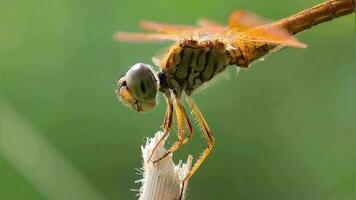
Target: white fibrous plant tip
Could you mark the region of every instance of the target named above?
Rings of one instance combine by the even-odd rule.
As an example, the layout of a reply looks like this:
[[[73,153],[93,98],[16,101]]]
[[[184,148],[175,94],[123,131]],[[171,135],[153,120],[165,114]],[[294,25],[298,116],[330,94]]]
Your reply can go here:
[[[177,165],[173,164],[172,155],[169,155],[164,158],[156,163],[152,162],[162,157],[167,151],[164,147],[165,138],[161,143],[156,149],[150,161],[148,163],[148,159],[153,149],[159,141],[162,136],[163,136],[163,132],[157,132],[153,138],[147,140],[146,145],[141,147],[142,154],[143,160],[143,178],[139,182],[143,183],[140,189],[140,195],[139,200],[178,200],[180,196],[182,181],[188,172],[191,167],[192,163],[192,156],[189,155],[186,163],[183,164],[181,160]],[[187,182],[183,191],[183,199],[185,199],[185,194]]]

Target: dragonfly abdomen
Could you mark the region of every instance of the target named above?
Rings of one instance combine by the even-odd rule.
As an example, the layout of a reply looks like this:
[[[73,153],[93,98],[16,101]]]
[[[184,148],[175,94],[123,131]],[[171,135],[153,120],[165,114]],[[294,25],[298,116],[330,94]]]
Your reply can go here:
[[[164,66],[162,69],[166,76],[166,80],[169,88],[178,93],[184,90],[187,94],[191,94],[196,89],[204,83],[210,81],[213,77],[226,69],[226,67],[230,62],[230,57],[223,43],[217,41],[201,42],[188,41],[174,46],[170,49]]]
[[[277,47],[278,45],[271,44],[259,42],[251,42],[247,43],[242,41],[238,42],[234,48],[230,48],[228,51],[231,57],[231,61],[229,64],[238,66],[239,67],[248,68],[251,63],[255,60],[258,59]]]

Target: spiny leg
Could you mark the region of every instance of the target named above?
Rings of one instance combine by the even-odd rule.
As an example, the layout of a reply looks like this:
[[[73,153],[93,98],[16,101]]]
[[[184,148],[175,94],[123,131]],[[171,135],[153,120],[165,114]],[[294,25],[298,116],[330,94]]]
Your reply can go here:
[[[172,124],[173,110],[173,106],[171,100],[170,95],[168,92],[166,95],[165,93],[166,105],[166,112],[162,126],[164,133],[162,137],[160,138],[158,142],[153,149],[147,161],[148,162],[150,161],[153,155],[157,148],[166,137],[168,134]]]
[[[184,136],[183,118],[183,116],[179,106],[177,105],[179,104],[178,101],[180,101],[176,98],[174,98],[173,104],[176,112],[176,116],[178,131],[177,130],[178,139],[168,150],[163,156],[153,162],[154,163],[155,163],[161,160],[167,156],[171,153],[172,149],[178,148],[181,144],[183,140]]]
[[[166,94],[165,96],[167,108],[166,107],[166,112],[164,120],[162,125],[164,132],[169,132],[170,129],[172,124],[173,114],[173,106],[171,101],[170,94]]]
[[[185,128],[187,129],[188,133],[187,137],[183,139],[181,146],[189,142],[193,134],[193,131],[192,126],[189,119],[187,114],[183,106],[179,100],[177,98],[177,104],[175,105],[179,110],[181,114],[181,116],[185,124]],[[173,149],[171,153],[174,153],[179,147],[177,149]],[[168,149],[174,148],[172,147],[174,146],[173,144],[171,148]],[[183,133],[184,133],[184,129],[183,128]],[[184,134],[183,135],[184,138]]]
[[[182,104],[179,105],[181,110],[182,110],[184,122],[185,122],[185,125],[188,131],[188,133],[187,137],[183,139],[182,145],[183,145],[189,142],[193,135],[193,129],[191,123],[187,114]]]
[[[208,145],[206,149],[205,149],[192,168],[187,174],[185,178],[183,180],[181,190],[180,199],[182,199],[183,191],[185,183],[189,180],[189,179],[196,171],[204,161],[211,151],[215,142],[215,138],[214,138],[210,129],[207,123],[196,104],[190,96],[187,96],[186,99],[189,106],[193,112],[200,126],[202,127],[204,135],[207,141]]]
[[[193,133],[193,130],[187,114],[183,106],[177,97],[175,97],[174,100],[174,106],[176,111],[176,115],[177,121],[178,130],[177,135],[178,133],[178,139],[168,150],[163,156],[155,161],[154,162],[154,163],[159,161],[161,160],[170,154],[175,152],[177,150],[183,145],[190,141],[191,138]],[[188,135],[185,139],[184,136],[184,130],[183,123],[185,123],[185,125],[188,131]]]
[[[178,101],[177,106],[180,110],[182,114],[183,119],[185,124],[185,128],[187,129],[188,133],[187,137],[182,141],[182,145],[183,145],[189,142],[193,134],[193,129],[190,121],[186,111],[184,108],[185,107],[181,104],[182,103]],[[172,154],[174,152],[173,150]]]

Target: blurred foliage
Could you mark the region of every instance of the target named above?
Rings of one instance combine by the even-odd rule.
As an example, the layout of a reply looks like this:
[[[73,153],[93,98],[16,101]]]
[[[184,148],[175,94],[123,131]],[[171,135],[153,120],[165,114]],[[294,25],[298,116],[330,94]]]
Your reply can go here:
[[[135,44],[114,42],[111,35],[118,30],[137,31],[136,22],[141,19],[149,19],[172,23],[193,23],[198,17],[205,17],[224,23],[229,13],[236,8],[251,10],[270,19],[279,19],[321,2],[316,0],[283,1],[279,0],[260,1],[232,0],[207,1],[173,0],[109,0],[105,1],[35,0],[1,0],[1,29],[0,48],[1,98],[5,99],[52,145],[60,152],[108,199],[136,199],[135,193],[129,190],[140,186],[133,182],[140,178],[135,169],[140,167],[140,145],[158,130],[164,115],[165,106],[162,98],[154,111],[144,114],[135,113],[118,102],[114,94],[114,81],[136,62],[151,63],[150,58],[169,44]],[[248,71],[242,71],[237,79],[233,70],[228,71],[229,81],[225,78],[194,96],[216,137],[216,146],[211,155],[191,180],[188,199],[274,199],[350,200],[356,198],[356,105],[356,58],[355,15],[350,15],[321,25],[299,35],[299,39],[310,46],[305,50],[289,48],[267,57],[265,61],[254,64]],[[1,163],[1,199],[48,199],[32,183],[31,178],[26,177],[5,158]],[[197,157],[204,146],[201,135],[196,132],[193,141],[175,155],[175,159],[183,159],[190,153]]]

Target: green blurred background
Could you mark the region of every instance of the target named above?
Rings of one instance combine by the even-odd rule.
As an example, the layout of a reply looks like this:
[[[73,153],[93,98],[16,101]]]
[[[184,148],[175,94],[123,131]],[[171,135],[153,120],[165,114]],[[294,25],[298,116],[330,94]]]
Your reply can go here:
[[[152,44],[119,43],[112,40],[113,33],[119,30],[137,31],[136,24],[139,19],[149,19],[172,23],[194,23],[196,18],[205,17],[224,23],[229,13],[237,8],[251,10],[267,18],[276,19],[290,15],[320,2],[320,0],[302,0],[294,1],[272,0],[255,1],[245,0],[194,1],[188,0],[108,0],[104,1],[56,0],[1,0],[0,8],[1,30],[0,46],[1,50],[1,173],[0,199],[8,200],[57,199],[138,199],[132,189],[137,189],[141,186],[133,181],[140,179],[136,169],[141,167],[140,146],[159,129],[164,114],[165,106],[162,98],[155,110],[146,114],[139,114],[120,104],[114,94],[114,81],[136,62],[151,63],[150,58],[166,47],[168,43]],[[216,147],[190,182],[188,199],[232,199],[347,200],[356,199],[356,52],[355,15],[349,15],[314,28],[297,36],[300,40],[308,44],[309,48],[305,50],[289,48],[268,57],[265,61],[254,64],[250,70],[241,72],[237,79],[234,70],[229,70],[228,75],[202,92],[195,94],[195,99],[216,136]],[[175,154],[175,160],[186,158],[187,153],[197,157],[205,146],[200,134],[196,133],[191,143]]]

